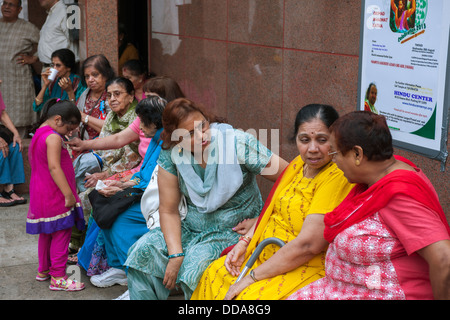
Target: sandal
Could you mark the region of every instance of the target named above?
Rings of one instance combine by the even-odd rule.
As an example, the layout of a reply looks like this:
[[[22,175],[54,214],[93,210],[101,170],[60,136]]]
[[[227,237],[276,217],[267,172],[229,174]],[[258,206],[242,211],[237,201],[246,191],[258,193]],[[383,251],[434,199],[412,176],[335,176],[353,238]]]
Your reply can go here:
[[[9,201],[11,200],[5,197],[4,198],[1,192],[0,194],[0,200],[3,199],[7,200],[7,202],[0,202],[0,207],[7,207],[14,206],[16,203],[13,201]]]
[[[26,204],[27,202],[27,200],[21,197],[16,194],[14,189],[12,189],[12,190],[8,192],[6,191],[1,192],[1,195],[5,198],[11,200],[13,200],[13,204],[18,205],[22,204]],[[14,193],[18,198],[22,198],[20,199],[13,199],[12,196]]]
[[[77,253],[73,254],[72,254],[68,256],[67,264],[71,265],[75,265],[79,262],[78,261]]]
[[[64,291],[71,292],[83,290],[85,287],[84,283],[80,283],[76,281],[70,279],[66,276],[58,280],[55,280],[52,276],[51,281],[51,283],[49,287],[50,290],[55,291]]]
[[[38,272],[36,276],[36,280],[41,282],[50,279],[49,271],[45,271],[47,272]]]

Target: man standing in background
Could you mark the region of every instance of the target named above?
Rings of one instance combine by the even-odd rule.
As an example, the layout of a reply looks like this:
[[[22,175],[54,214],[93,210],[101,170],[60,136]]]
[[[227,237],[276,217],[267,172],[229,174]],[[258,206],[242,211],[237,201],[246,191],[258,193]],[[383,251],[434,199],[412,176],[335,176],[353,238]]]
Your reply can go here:
[[[26,137],[28,129],[37,120],[32,108],[33,101],[35,97],[35,92],[30,64],[34,63],[36,59],[33,55],[39,41],[39,29],[31,23],[18,17],[22,9],[22,0],[5,0],[1,2],[1,11],[3,16],[0,20],[0,78],[2,81],[1,89],[5,103],[7,112],[22,138]]]
[[[71,41],[67,24],[67,7],[62,0],[39,0],[40,5],[47,11],[48,15],[45,23],[42,27],[40,33],[40,39],[38,49],[38,55],[39,59],[42,64],[44,69],[50,66],[51,62],[51,56],[54,51],[65,48],[70,50],[75,53],[76,61],[79,61],[78,45],[73,41]]]

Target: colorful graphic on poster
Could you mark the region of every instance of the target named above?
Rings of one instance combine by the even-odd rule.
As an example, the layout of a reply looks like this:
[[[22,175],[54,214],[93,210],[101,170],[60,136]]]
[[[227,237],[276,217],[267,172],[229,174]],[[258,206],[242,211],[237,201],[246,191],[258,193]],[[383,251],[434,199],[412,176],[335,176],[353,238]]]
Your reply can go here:
[[[362,42],[360,81],[360,110],[368,110],[385,116],[395,141],[439,151],[441,147],[444,100],[446,84],[446,74],[449,50],[450,8],[450,0],[366,0],[364,4],[364,28]]]

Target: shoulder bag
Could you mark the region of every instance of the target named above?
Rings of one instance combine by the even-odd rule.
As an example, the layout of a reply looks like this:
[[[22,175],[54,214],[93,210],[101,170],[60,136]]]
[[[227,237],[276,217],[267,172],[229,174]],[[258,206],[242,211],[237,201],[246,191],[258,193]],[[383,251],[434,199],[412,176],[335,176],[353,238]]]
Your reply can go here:
[[[90,192],[88,196],[92,206],[92,214],[95,221],[101,229],[110,229],[119,215],[127,210],[132,205],[140,201],[143,193],[142,189],[130,187],[121,191],[110,197],[106,197],[102,195],[95,189],[91,192]]]

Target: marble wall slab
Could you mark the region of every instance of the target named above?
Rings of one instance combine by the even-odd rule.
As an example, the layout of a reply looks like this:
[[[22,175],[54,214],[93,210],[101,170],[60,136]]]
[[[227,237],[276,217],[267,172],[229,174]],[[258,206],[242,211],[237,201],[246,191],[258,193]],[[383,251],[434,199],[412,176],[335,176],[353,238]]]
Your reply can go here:
[[[103,53],[110,62],[116,73],[118,72],[118,0],[83,0],[78,2],[81,8],[82,22],[83,23],[80,34],[80,56],[82,60],[90,56]]]
[[[226,117],[233,126],[246,130],[279,130],[279,154],[289,162],[298,154],[295,145],[288,142],[296,112],[303,106],[310,103],[332,104],[342,114],[356,109],[358,73],[361,2],[353,0],[332,1],[324,0],[151,0],[151,42],[150,67],[153,72],[170,76],[177,80],[188,97],[204,105],[213,112]],[[105,1],[93,0],[87,8],[88,17],[88,48],[90,52],[103,50],[112,56],[114,49],[105,42],[103,28],[113,28],[110,24],[116,13],[112,10],[99,20],[93,12],[101,12],[112,0]],[[440,172],[440,163],[406,151],[396,150],[398,154],[408,157],[423,169],[436,188],[445,211],[450,219],[450,205],[448,201],[448,163],[445,172]],[[271,184],[259,180],[263,195],[268,195]],[[95,21],[99,26],[91,28]],[[270,138],[267,145],[272,148]]]

